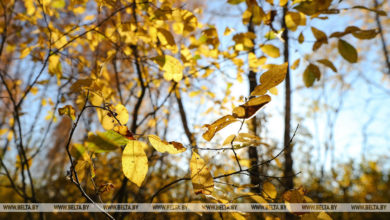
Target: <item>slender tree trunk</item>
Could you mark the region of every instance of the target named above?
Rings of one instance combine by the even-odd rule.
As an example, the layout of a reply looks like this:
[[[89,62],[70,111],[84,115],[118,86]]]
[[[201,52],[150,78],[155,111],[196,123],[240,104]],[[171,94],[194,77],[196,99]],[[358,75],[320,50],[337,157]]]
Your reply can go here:
[[[387,68],[387,73],[390,74],[390,62],[389,51],[388,53],[386,42],[384,36],[382,25],[380,20],[380,16],[377,12],[376,14],[376,21],[381,40],[382,48]],[[375,9],[378,9],[379,3],[378,5],[378,0],[374,0],[374,3]]]
[[[261,183],[260,174],[258,166],[259,162],[258,152],[256,146],[250,146],[248,150],[248,154],[250,161],[250,166],[255,168],[251,170],[250,180],[252,185],[256,185],[253,187],[253,191],[257,193],[261,193]],[[248,75],[249,81],[249,93],[251,93],[257,85],[256,72],[250,70]],[[253,118],[249,120],[249,128],[250,132],[256,135],[258,130],[257,128],[259,125],[256,119],[256,117],[253,117]],[[251,18],[247,28],[248,32],[252,32],[255,33],[254,30],[254,26],[252,20],[252,16]],[[251,51],[251,52],[255,53],[255,49],[253,47]],[[254,46],[255,44],[255,40],[253,39],[252,41]]]
[[[290,71],[288,65],[285,81],[285,107],[284,130],[284,146],[290,145],[290,134],[291,112],[291,92]],[[293,182],[293,168],[292,149],[292,145],[286,149],[284,154],[285,158],[284,165],[284,176],[287,178],[284,178],[284,185],[287,189],[291,189],[294,187]],[[287,62],[289,61],[289,38],[288,34],[289,32],[286,26],[285,19],[284,19],[286,15],[287,11],[287,7],[283,7],[283,14],[282,27],[284,28],[283,37],[285,41],[284,46],[284,61]]]

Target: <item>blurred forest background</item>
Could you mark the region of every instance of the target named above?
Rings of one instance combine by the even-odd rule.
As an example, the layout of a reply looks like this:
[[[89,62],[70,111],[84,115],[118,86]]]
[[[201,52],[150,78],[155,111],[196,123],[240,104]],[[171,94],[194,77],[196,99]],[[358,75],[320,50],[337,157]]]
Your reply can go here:
[[[386,0],[322,0],[318,1],[288,0],[212,0],[208,1],[172,0],[0,0],[0,202],[66,203],[81,202],[127,203],[138,202],[206,202],[210,203],[239,202],[290,202],[285,192],[300,192],[304,201],[339,203],[390,203],[390,107],[390,41],[390,3]],[[152,218],[193,219],[270,219],[321,218],[315,214],[229,213],[110,213],[114,219]],[[121,163],[125,144],[114,138],[142,141],[148,167],[133,169],[142,179],[131,179]],[[0,213],[0,218],[54,219],[99,219],[110,216],[103,213],[54,214]],[[328,213],[326,217],[334,219],[389,219],[386,213]],[[198,155],[208,168],[200,188],[195,183],[191,158]],[[159,146],[175,146],[175,153],[160,151],[150,140],[152,134],[171,143],[158,141]],[[253,97],[269,97],[273,100],[252,105],[248,104]],[[283,75],[280,81],[272,82],[279,73]],[[224,122],[215,121],[222,117]]]

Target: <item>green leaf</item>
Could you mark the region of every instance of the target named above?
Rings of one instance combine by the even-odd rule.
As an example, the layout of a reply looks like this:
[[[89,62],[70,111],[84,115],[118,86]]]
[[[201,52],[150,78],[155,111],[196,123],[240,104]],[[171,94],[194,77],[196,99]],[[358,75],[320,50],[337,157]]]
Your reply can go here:
[[[97,132],[96,136],[95,134],[89,135],[89,136],[86,143],[89,150],[93,152],[99,153],[113,151],[117,149],[121,146],[126,145],[129,141],[128,139],[114,131],[110,130],[109,131],[103,132]]]
[[[338,42],[338,50],[342,57],[346,60],[351,63],[356,63],[358,59],[358,54],[356,50],[352,45],[345,41],[341,39]]]
[[[306,87],[311,87],[313,84],[315,80],[319,80],[321,76],[321,73],[318,67],[319,66],[317,66],[313,64],[309,64],[305,70],[303,76],[303,80]]]

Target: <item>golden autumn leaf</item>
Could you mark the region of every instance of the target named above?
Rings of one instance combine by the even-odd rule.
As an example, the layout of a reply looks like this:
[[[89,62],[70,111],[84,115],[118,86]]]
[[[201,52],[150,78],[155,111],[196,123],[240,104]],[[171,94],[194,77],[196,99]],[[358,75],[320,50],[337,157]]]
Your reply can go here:
[[[163,28],[157,28],[157,36],[160,41],[162,45],[166,45],[175,46],[175,41],[173,35],[167,30]]]
[[[50,56],[48,62],[49,63],[48,68],[48,72],[52,75],[61,75],[62,73],[62,69],[60,61],[60,56],[56,54],[54,54]]]
[[[210,171],[205,162],[196,152],[193,152],[192,159],[191,157],[190,163],[190,167],[192,183],[195,194],[202,194],[209,195],[213,192],[214,186],[214,182],[211,174]]]
[[[121,104],[117,104],[114,108],[110,106],[110,108],[111,112],[107,110],[101,109],[97,109],[98,116],[100,123],[101,121],[102,126],[105,130],[109,130],[114,128],[114,127],[118,125],[122,125],[126,124],[129,118],[129,114],[126,108]],[[119,120],[120,124],[118,122]]]
[[[265,44],[260,47],[263,52],[264,53],[269,56],[273,58],[277,58],[281,55],[280,54],[279,48],[271,44]]]
[[[167,55],[165,55],[164,59],[164,63],[162,66],[162,70],[164,71],[164,75],[163,75],[166,80],[171,81],[169,80],[174,80],[175,82],[179,82],[183,77],[183,67],[179,60],[171,56]]]
[[[164,141],[159,138],[158,136],[154,135],[148,135],[148,139],[151,144],[157,151],[162,153],[167,152],[171,154],[177,154],[186,151],[186,149],[181,143],[173,141],[171,142]]]
[[[269,182],[265,182],[263,185],[263,195],[268,198],[275,199],[277,195],[276,187],[271,183]]]
[[[341,39],[338,42],[338,50],[342,57],[346,60],[351,63],[356,63],[358,59],[358,54],[356,50],[352,45],[345,41]]]
[[[292,31],[296,31],[298,26],[301,25],[306,25],[306,17],[303,13],[299,12],[294,12],[288,11],[284,19],[285,19],[286,27]]]
[[[115,107],[115,111],[117,114],[117,118],[120,122],[123,125],[127,123],[129,119],[129,114],[126,108],[121,104],[117,104]]]
[[[295,60],[291,66],[291,69],[294,70],[298,67],[300,63],[300,59],[299,58]]]
[[[231,115],[226,115],[212,123],[211,125],[207,124],[203,125],[208,129],[205,133],[204,132],[202,136],[205,140],[210,141],[214,136],[216,132],[222,129],[228,125],[232,123],[237,121],[237,119]]]
[[[285,64],[278,65],[274,65],[267,71],[261,75],[260,80],[260,85],[256,86],[254,90],[252,91],[251,95],[254,96],[263,95],[271,88],[276,86],[282,82],[285,78],[287,73],[288,63],[283,63]]]
[[[76,119],[75,112],[74,108],[70,105],[67,105],[63,107],[58,109],[59,114],[62,116],[62,115],[66,115],[70,117],[73,121]]]
[[[243,215],[240,213],[236,212],[232,212],[230,213],[235,220],[246,220],[247,218]]]
[[[148,160],[144,149],[148,146],[143,142],[133,140],[129,140],[123,152],[122,159],[122,167],[124,175],[132,182],[136,184],[139,188],[141,186],[145,178],[148,171]]]
[[[248,101],[244,104],[237,107],[233,109],[233,114],[232,112],[233,117],[238,118],[243,118],[247,119],[250,118],[255,115],[257,111],[261,109],[264,105],[271,101],[271,97],[268,95],[261,95],[263,96],[253,98]]]

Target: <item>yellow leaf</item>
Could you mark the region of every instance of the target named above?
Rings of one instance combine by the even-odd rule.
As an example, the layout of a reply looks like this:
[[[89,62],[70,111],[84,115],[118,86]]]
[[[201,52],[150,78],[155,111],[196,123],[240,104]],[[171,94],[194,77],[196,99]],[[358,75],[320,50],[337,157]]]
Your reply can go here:
[[[246,216],[245,218],[242,214],[235,212],[231,212],[230,214],[232,215],[234,219],[239,220],[246,220]]]
[[[294,70],[298,67],[300,63],[300,59],[299,58],[295,60],[291,66],[291,69]]]
[[[315,80],[319,80],[321,76],[321,73],[318,67],[319,66],[317,66],[313,64],[309,64],[305,70],[303,74],[303,80],[306,87],[311,87],[313,84]]]
[[[285,21],[287,28],[291,30],[292,31],[296,31],[296,30],[299,25],[303,26],[306,25],[306,17],[303,13],[299,12],[294,12],[288,11],[290,12],[287,12],[285,17]]]
[[[163,28],[159,28],[157,29],[158,31],[157,36],[160,41],[162,45],[166,45],[175,46],[175,41],[173,35],[167,30]]]
[[[280,6],[285,6],[287,4],[288,0],[280,0],[279,3]]]
[[[56,54],[54,54],[49,57],[49,61],[48,70],[51,75],[61,75],[62,73],[62,69],[60,61],[60,56]]]
[[[322,212],[318,214],[317,219],[320,220],[332,220],[332,219],[327,213],[323,212]]]
[[[250,192],[247,194],[251,196],[249,197],[258,203],[268,203],[262,196],[255,194],[251,192]]]
[[[31,49],[30,47],[27,47],[23,49],[20,53],[20,57],[18,58],[22,59],[26,57],[30,53]]]
[[[165,55],[164,59],[164,63],[162,67],[162,68],[164,71],[164,78],[169,81],[172,80],[179,82],[183,77],[183,67],[180,61],[173,57],[168,55]]]
[[[237,121],[237,119],[231,115],[226,115],[212,123],[211,125],[207,124],[204,125],[205,128],[206,126],[208,130],[204,133],[203,134],[202,136],[205,140],[210,141],[214,136],[216,132],[222,129],[228,125],[232,123]]]
[[[195,152],[194,151],[192,157],[190,161],[190,166],[192,183],[195,194],[203,194],[210,195],[212,192],[214,188],[214,184],[212,176],[209,169],[206,165],[205,161]]]
[[[14,132],[13,134],[13,131],[9,131],[7,136],[7,140],[10,141],[12,140]]]
[[[226,27],[224,32],[224,36],[227,36],[231,34],[233,30],[234,31],[235,30],[228,27]]]
[[[148,171],[148,160],[144,149],[148,146],[143,142],[133,140],[129,140],[129,141],[125,148],[123,152],[122,159],[122,167],[124,175],[132,182],[136,184],[139,188],[141,185],[145,178]]]
[[[271,97],[268,95],[264,95],[262,96],[253,98],[248,101],[244,104],[237,107],[233,109],[233,117],[238,118],[243,118],[247,119],[250,118],[256,114],[258,110],[259,110],[266,104],[271,101]]]
[[[149,142],[151,143],[151,144],[157,151],[162,153],[167,152],[171,154],[177,154],[186,151],[186,149],[181,143],[173,141],[171,142],[162,141],[158,136],[154,135],[148,135]]]
[[[34,3],[34,0],[25,0],[24,3],[26,8],[26,12],[28,16],[29,16],[33,15],[36,10]]]
[[[229,145],[230,145],[233,140],[235,139],[236,135],[232,134],[233,135],[229,135],[224,141],[222,145],[222,146]]]
[[[268,198],[274,199],[276,198],[277,192],[275,187],[272,183],[268,182],[265,182],[263,185],[263,195],[266,197],[270,197]]]
[[[75,14],[83,14],[85,11],[85,7],[79,6],[81,7],[77,7],[72,10]]]
[[[117,114],[116,118],[119,120],[122,125],[126,124],[128,122],[129,118],[129,114],[126,108],[121,104],[117,104],[115,107],[115,111]]]
[[[36,95],[38,92],[38,88],[36,87],[32,87],[31,90],[30,90],[33,95]]]
[[[260,78],[260,85],[257,86],[251,94],[253,96],[259,95],[263,95],[271,88],[276,86],[282,82],[285,78],[287,72],[288,64],[289,63],[284,63],[284,64],[272,66],[269,70],[262,74]]]
[[[9,130],[4,128],[2,129],[0,129],[0,136],[4,134]]]
[[[77,119],[75,117],[75,112],[74,108],[70,105],[67,105],[63,107],[58,109],[59,114],[62,116],[62,115],[66,115],[68,116],[73,120]]]
[[[278,89],[275,87],[273,87],[269,89],[269,92],[274,95],[278,95]]]
[[[351,63],[356,63],[358,59],[358,54],[355,48],[347,42],[341,39],[338,42],[338,50],[342,57],[346,60]]]
[[[279,47],[278,49],[276,46],[269,44],[265,44],[267,45],[263,45],[260,47],[263,52],[267,55],[273,58],[278,58],[280,55]]]

